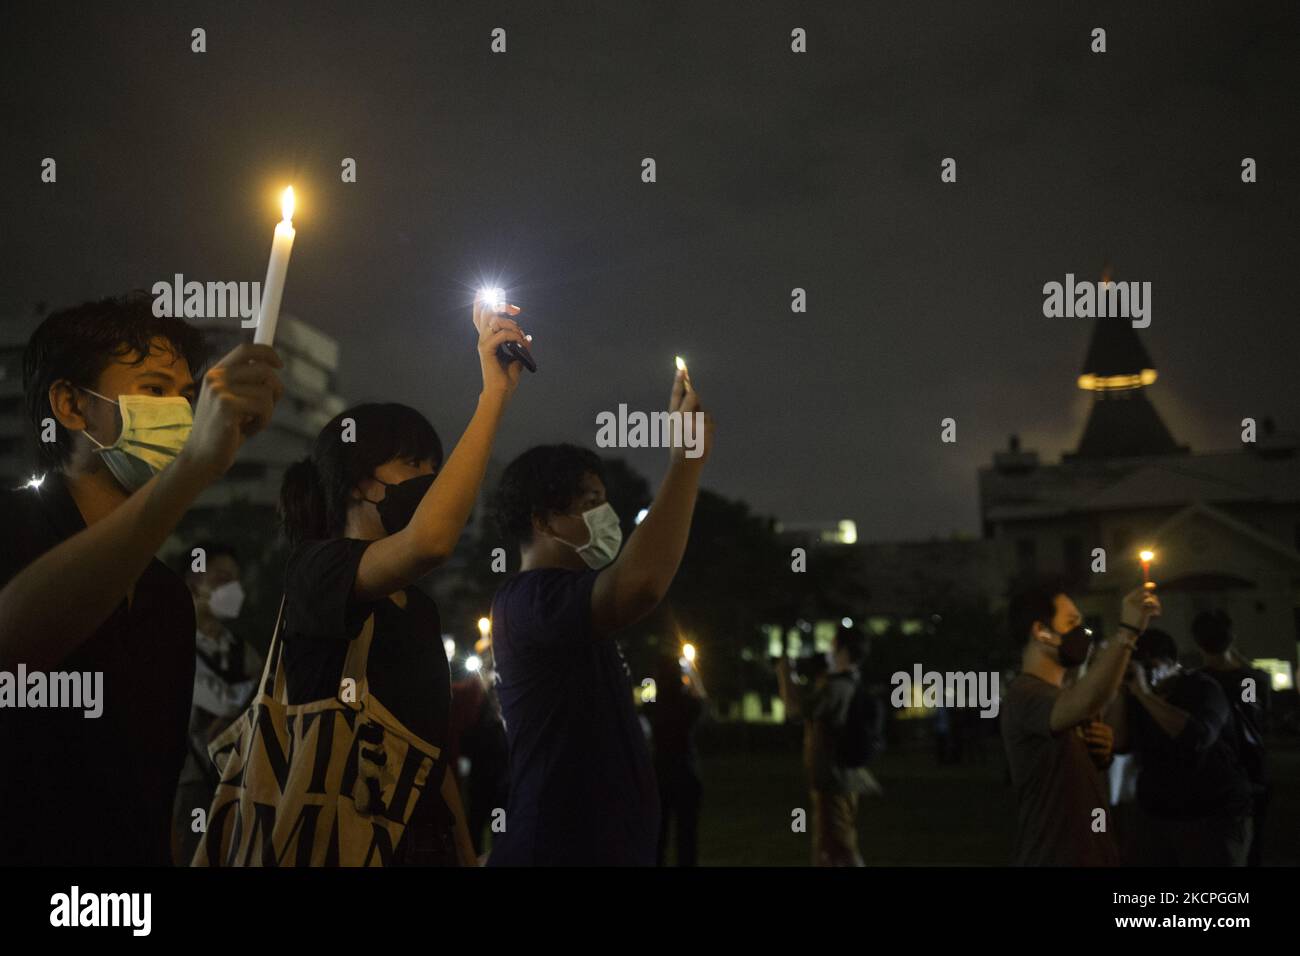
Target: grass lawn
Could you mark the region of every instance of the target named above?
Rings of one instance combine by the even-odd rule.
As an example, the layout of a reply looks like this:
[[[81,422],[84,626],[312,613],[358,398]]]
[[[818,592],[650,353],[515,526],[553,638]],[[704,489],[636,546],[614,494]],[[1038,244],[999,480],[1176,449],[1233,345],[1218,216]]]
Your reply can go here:
[[[887,753],[873,769],[885,789],[884,797],[863,802],[859,823],[861,849],[868,865],[1005,865],[1009,858],[1014,820],[1013,797],[1004,781],[1004,759],[994,740],[988,743],[985,763],[939,766],[930,753]],[[761,866],[805,866],[810,862],[810,833],[791,833],[791,813],[796,808],[809,809],[798,750],[789,751],[711,754],[701,758],[705,789],[700,829],[700,861],[702,865]],[[1269,865],[1300,865],[1300,741],[1276,739],[1270,742],[1269,762],[1275,789],[1267,828],[1266,861]]]

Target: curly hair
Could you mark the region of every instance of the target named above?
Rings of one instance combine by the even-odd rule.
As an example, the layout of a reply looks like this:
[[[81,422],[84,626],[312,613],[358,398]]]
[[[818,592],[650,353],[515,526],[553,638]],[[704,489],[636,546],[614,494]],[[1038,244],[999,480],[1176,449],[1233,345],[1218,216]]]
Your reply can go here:
[[[563,513],[581,492],[581,481],[588,473],[604,481],[604,469],[600,457],[590,450],[569,444],[535,446],[516,458],[506,467],[492,500],[492,512],[500,533],[516,543],[531,542],[533,534],[532,521],[534,516],[554,512]]]

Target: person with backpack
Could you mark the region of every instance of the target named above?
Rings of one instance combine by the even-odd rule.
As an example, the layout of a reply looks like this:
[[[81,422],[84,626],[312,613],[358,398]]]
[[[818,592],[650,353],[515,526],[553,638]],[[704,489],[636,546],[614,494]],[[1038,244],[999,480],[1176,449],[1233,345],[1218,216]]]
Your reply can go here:
[[[251,735],[245,740],[217,737],[209,752],[232,752],[222,761],[222,779],[196,863],[350,866],[476,866],[455,776],[448,765],[451,679],[438,606],[416,583],[445,563],[455,547],[477,497],[499,426],[519,382],[522,365],[499,358],[498,349],[507,343],[528,344],[517,324],[487,302],[475,300],[474,321],[482,386],[473,416],[447,459],[434,426],[418,410],[396,403],[366,403],[343,410],[321,429],[308,456],[288,467],[281,485],[280,515],[289,550],[281,617],[272,640],[256,717],[230,729]],[[234,762],[266,738],[257,728],[275,718],[274,701],[293,734],[307,742],[280,757],[274,736],[266,766],[282,766],[283,779],[258,778],[263,762],[255,759],[245,777]],[[266,831],[254,841],[254,821]],[[244,824],[250,808],[259,814]]]
[[[781,696],[789,716],[805,718],[804,747],[805,765],[808,770],[813,817],[813,862],[815,866],[865,866],[858,845],[857,820],[861,795],[878,795],[882,790],[866,766],[880,748],[884,708],[868,689],[858,670],[865,656],[865,638],[860,632],[842,628],[836,635],[828,672],[816,679],[807,693],[800,694],[791,680],[789,662],[783,657],[776,664]]]
[[[1245,866],[1250,843],[1252,787],[1239,758],[1232,710],[1218,682],[1199,671],[1181,669],[1175,640],[1164,631],[1149,628],[1138,641],[1135,665],[1130,666],[1125,705],[1112,708],[1117,752],[1135,751],[1141,765],[1137,781],[1137,862],[1145,866]]]
[[[1251,667],[1235,650],[1231,618],[1222,609],[1198,613],[1192,623],[1192,637],[1206,658],[1200,672],[1219,683],[1232,710],[1235,723],[1239,758],[1252,786],[1252,836],[1247,866],[1262,866],[1262,833],[1270,792],[1265,765],[1264,733],[1270,708],[1271,690],[1269,674]]]

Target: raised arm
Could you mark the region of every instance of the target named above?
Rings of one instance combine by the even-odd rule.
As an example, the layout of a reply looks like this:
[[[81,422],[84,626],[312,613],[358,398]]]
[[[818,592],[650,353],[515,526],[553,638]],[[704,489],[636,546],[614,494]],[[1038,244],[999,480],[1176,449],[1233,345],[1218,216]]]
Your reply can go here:
[[[1124,677],[1137,634],[1144,630],[1149,619],[1160,612],[1159,600],[1149,592],[1139,588],[1127,594],[1122,603],[1120,633],[1111,638],[1095,656],[1086,673],[1058,695],[1050,716],[1051,730],[1055,732],[1080,724],[1105,709],[1115,695]]]
[[[275,369],[283,365],[270,346],[245,344],[236,348],[206,373],[196,408],[190,437],[176,459],[108,515],[51,549],[12,578],[0,592],[0,667],[10,668],[20,661],[41,669],[57,666],[91,636],[121,602],[200,493],[226,471],[245,440],[266,426],[283,389]]]
[[[686,545],[703,465],[712,446],[712,421],[706,416],[698,457],[688,458],[684,447],[673,447],[669,467],[648,514],[630,536],[619,557],[597,577],[592,594],[592,630],[597,636],[610,635],[646,617],[664,597],[679,567]],[[680,370],[675,375],[669,411],[681,412],[683,417],[703,411],[684,371]]]
[[[376,600],[410,585],[446,560],[454,549],[477,498],[500,422],[507,404],[519,382],[522,366],[517,361],[503,367],[495,352],[500,345],[512,341],[529,346],[516,322],[493,312],[483,302],[476,302],[474,322],[479,333],[478,350],[484,385],[470,423],[405,528],[368,546],[361,560],[356,577],[355,594],[361,600]]]

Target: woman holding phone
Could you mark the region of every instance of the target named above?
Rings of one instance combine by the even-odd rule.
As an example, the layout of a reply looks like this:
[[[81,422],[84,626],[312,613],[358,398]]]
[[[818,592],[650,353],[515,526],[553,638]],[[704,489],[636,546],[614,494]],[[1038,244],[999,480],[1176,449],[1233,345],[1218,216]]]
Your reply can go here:
[[[373,618],[365,676],[368,691],[413,733],[440,752],[391,860],[396,865],[475,865],[456,785],[445,758],[451,686],[437,605],[413,584],[451,555],[477,496],[500,420],[519,380],[522,364],[498,359],[497,348],[512,342],[528,347],[519,325],[481,300],[473,308],[483,385],[473,417],[445,464],[438,433],[418,411],[399,404],[364,404],[341,412],[319,433],[310,456],[287,469],[281,489],[281,520],[291,548],[286,570],[282,632],[284,677],[290,705],[337,696],[349,645]]]

